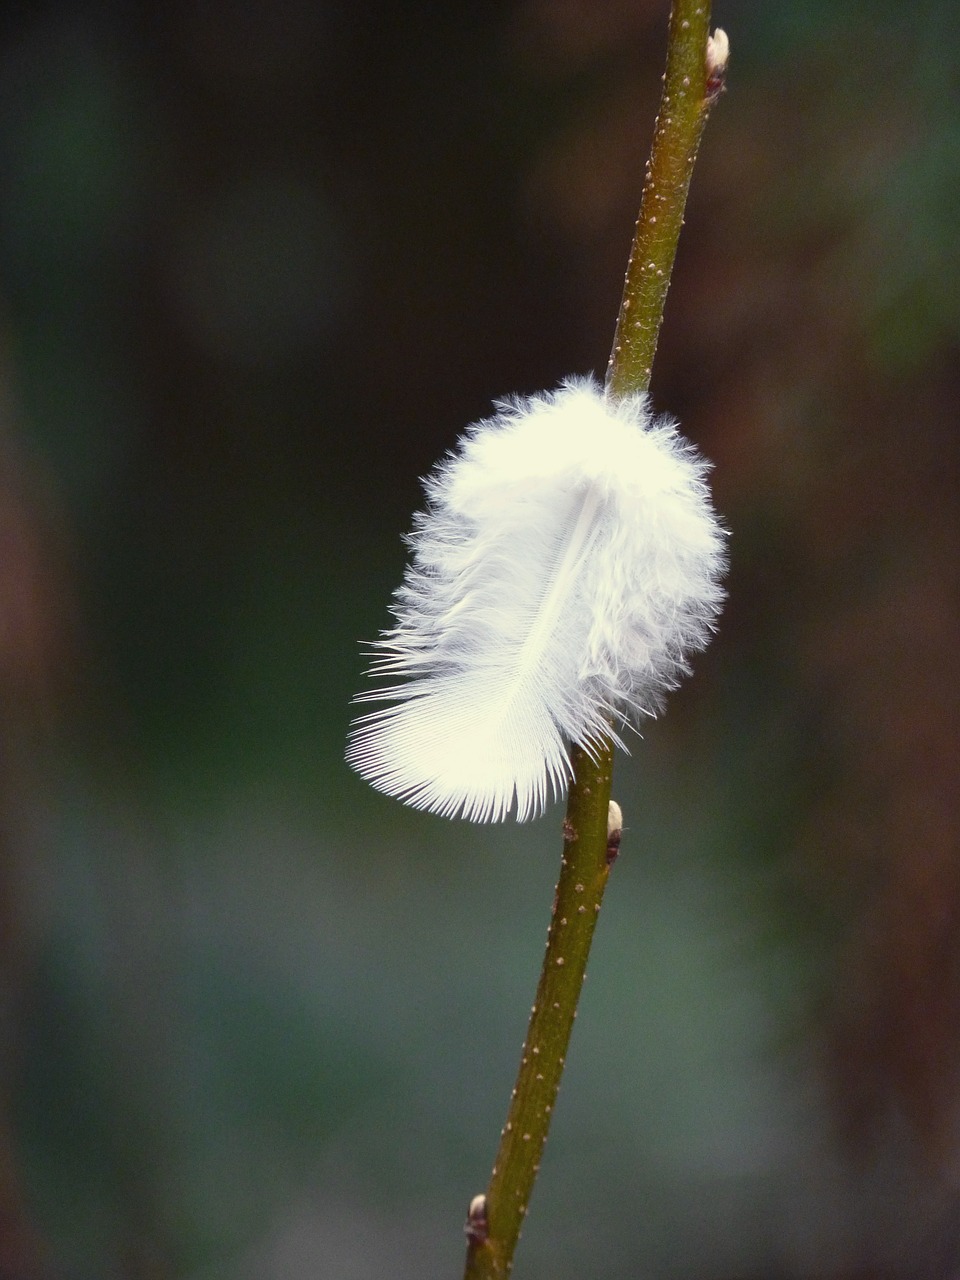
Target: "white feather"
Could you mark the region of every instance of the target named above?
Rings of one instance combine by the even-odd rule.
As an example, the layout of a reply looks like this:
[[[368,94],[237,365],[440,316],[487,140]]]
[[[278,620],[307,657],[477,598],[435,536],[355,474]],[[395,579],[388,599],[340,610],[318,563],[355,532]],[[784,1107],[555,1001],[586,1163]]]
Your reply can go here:
[[[442,460],[425,482],[427,505],[408,540],[413,557],[391,607],[397,626],[382,635],[370,674],[398,681],[358,699],[391,704],[358,718],[351,731],[347,761],[375,787],[418,808],[479,821],[504,819],[514,807],[518,821],[536,815],[570,780],[569,742],[593,749],[618,726],[655,713],[687,668],[687,656],[707,643],[722,601],[723,540],[704,479],[707,467],[668,419],[652,421],[644,396],[609,402],[593,380],[570,380],[553,393],[498,403],[496,416],[469,427],[456,452]]]

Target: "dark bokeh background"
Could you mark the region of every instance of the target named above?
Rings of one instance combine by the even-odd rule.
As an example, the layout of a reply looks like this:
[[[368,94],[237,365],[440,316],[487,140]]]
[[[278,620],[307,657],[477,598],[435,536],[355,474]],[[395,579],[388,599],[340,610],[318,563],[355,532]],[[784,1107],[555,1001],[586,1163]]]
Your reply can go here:
[[[485,1183],[532,995],[559,849],[557,812],[527,828],[479,829],[418,815],[367,790],[340,762],[351,694],[362,684],[358,641],[383,627],[421,474],[494,399],[605,366],[662,70],[666,4],[649,0],[515,0],[482,4],[233,0],[6,2],[0,28],[0,1280],[426,1280],[459,1274],[465,1204]],[[614,781],[629,827],[600,927],[565,1084],[516,1273],[565,1280],[954,1277],[960,1272],[957,1100],[960,1019],[958,404],[960,400],[960,102],[955,3],[729,0],[714,7],[734,47],[729,91],[711,121],[697,171],[655,374],[654,394],[715,462],[716,499],[732,532],[731,598],[717,642]]]

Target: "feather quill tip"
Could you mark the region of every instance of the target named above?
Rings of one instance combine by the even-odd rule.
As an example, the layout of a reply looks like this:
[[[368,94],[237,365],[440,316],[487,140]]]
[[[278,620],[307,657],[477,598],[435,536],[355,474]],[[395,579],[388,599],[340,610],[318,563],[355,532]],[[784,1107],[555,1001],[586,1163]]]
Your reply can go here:
[[[570,379],[554,392],[498,402],[496,415],[473,425],[425,480],[426,504],[407,539],[412,558],[390,608],[396,624],[375,643],[370,675],[387,683],[356,700],[384,704],[354,721],[346,761],[377,789],[436,814],[482,821],[533,818],[564,791],[570,777],[569,743],[593,749],[621,727],[660,710],[665,693],[689,670],[689,656],[707,644],[722,605],[726,539],[713,510],[706,482],[707,466],[668,418],[652,418],[644,395],[609,401],[594,379]]]

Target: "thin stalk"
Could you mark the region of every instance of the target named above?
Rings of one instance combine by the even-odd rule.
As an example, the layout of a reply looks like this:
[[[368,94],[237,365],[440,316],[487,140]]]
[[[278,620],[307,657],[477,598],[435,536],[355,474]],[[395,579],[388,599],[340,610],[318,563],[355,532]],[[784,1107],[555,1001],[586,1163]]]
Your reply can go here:
[[[575,749],[574,766],[580,781],[569,792],[561,871],[556,890],[544,961],[528,1028],[517,1081],[486,1196],[481,1207],[475,1200],[467,1226],[469,1241],[465,1280],[488,1280],[509,1275],[513,1255],[527,1209],[559,1086],[594,930],[611,864],[607,854],[607,827],[611,778],[611,753],[603,752],[604,764]]]
[[[620,835],[608,836],[608,817],[613,761],[613,744],[607,740],[591,753],[575,747],[572,753],[573,772],[563,832],[563,853],[541,974],[516,1082],[487,1192],[472,1201],[466,1225],[468,1245],[464,1280],[504,1280],[509,1274],[552,1118],[596,922]],[[707,65],[710,4],[693,0],[673,0],[664,87],[607,378],[607,394],[618,398],[647,389],[692,169],[706,117],[722,86],[722,66]]]
[[[708,114],[723,88],[726,52],[708,44],[710,5],[699,0],[674,0],[670,16],[666,67],[660,104],[643,191],[606,380],[607,394],[616,398],[647,391],[695,159]]]

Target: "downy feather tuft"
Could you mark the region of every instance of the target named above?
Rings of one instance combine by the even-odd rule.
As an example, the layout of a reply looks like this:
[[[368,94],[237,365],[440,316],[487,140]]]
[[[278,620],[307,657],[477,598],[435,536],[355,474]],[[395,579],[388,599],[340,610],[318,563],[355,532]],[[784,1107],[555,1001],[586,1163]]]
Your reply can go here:
[[[394,682],[357,700],[389,703],[357,719],[351,731],[346,760],[375,787],[421,809],[478,821],[503,820],[514,808],[518,821],[537,815],[570,781],[569,742],[591,748],[641,716],[655,714],[687,668],[688,655],[707,644],[723,599],[724,537],[713,513],[702,461],[668,418],[651,419],[645,396],[609,402],[594,380],[568,380],[556,392],[499,402],[495,416],[469,427],[455,452],[441,461],[424,483],[427,503],[407,540],[413,557],[391,607],[397,624],[376,642],[371,674]]]

